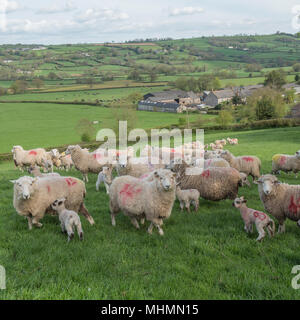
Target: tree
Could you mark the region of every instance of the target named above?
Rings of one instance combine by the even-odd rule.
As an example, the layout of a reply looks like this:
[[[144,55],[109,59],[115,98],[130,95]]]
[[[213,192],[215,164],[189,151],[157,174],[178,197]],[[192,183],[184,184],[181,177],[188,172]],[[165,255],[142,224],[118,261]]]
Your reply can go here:
[[[137,69],[133,69],[135,70],[132,70],[129,74],[127,78],[129,80],[141,81],[142,79],[142,78],[138,70]]]
[[[293,103],[295,100],[295,90],[293,89],[289,90],[288,89],[285,93],[284,101],[289,104]]]
[[[243,102],[243,98],[242,100],[241,96],[237,93],[236,92],[232,99],[232,103],[237,106],[237,105],[241,105]]]
[[[221,127],[225,127],[227,126],[233,121],[233,117],[230,111],[226,110],[221,110],[219,113],[218,118],[217,116],[216,121]]]
[[[264,85],[272,88],[281,89],[284,84],[286,84],[286,80],[285,75],[281,70],[274,70],[270,72],[265,76],[265,78]]]
[[[295,77],[295,81],[298,82],[299,82],[300,78],[299,74],[298,73]]]
[[[300,72],[300,63],[297,63],[292,66],[292,67],[295,72]]]
[[[134,92],[130,94],[126,99],[128,102],[134,106],[136,106],[139,101],[143,100],[143,95],[141,93],[137,92]]]
[[[52,72],[51,71],[48,75],[48,79],[52,80],[56,80],[59,79],[58,75],[56,73]]]
[[[43,88],[44,82],[42,79],[37,78],[33,80],[32,83],[34,87],[40,89],[42,86]]]
[[[260,72],[262,70],[262,66],[260,64],[254,63],[252,64],[248,64],[245,69],[246,72]]]
[[[152,69],[149,73],[149,78],[150,82],[152,82],[156,81],[158,77],[157,73],[153,70]]]
[[[95,128],[94,128],[92,123],[89,119],[83,118],[77,122],[77,123],[75,127],[76,132],[80,135],[82,141],[84,142],[88,142],[94,139],[92,138],[95,137]]]
[[[16,80],[11,86],[10,88],[14,94],[20,93],[24,93],[26,90],[28,86],[27,82],[23,80]]]

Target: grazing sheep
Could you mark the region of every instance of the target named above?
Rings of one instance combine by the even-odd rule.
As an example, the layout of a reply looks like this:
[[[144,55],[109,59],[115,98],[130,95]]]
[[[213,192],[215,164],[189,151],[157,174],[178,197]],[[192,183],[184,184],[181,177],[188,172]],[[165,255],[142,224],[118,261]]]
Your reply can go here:
[[[112,166],[107,166],[109,167],[103,167],[102,171],[98,174],[98,178],[96,184],[96,191],[99,191],[99,187],[102,182],[104,183],[106,189],[106,193],[109,194],[109,188],[112,182]]]
[[[189,168],[185,162],[181,164],[173,164],[170,168],[177,173],[177,177],[179,184],[182,189],[197,189],[199,192],[201,197],[208,200],[217,201],[225,199],[234,199],[237,197],[238,191],[239,186],[241,186],[241,180],[240,173],[236,169],[232,168],[211,168],[204,170],[201,174],[197,174],[191,175],[186,174],[186,169]]]
[[[232,138],[227,138],[228,143],[232,145],[237,145],[238,143],[238,139],[237,138],[231,139]]]
[[[80,171],[82,173],[84,182],[88,182],[88,174],[89,172],[98,174],[107,163],[107,159],[103,153],[102,152],[98,152],[88,153],[90,152],[84,150],[78,145],[70,145],[66,151],[66,155],[71,154],[71,157],[76,169]]]
[[[198,190],[194,189],[185,190],[181,190],[180,186],[178,185],[177,184],[176,191],[176,195],[180,203],[180,207],[182,212],[185,206],[186,210],[187,209],[190,214],[190,204],[192,203],[194,205],[195,211],[198,211],[199,205],[199,200],[200,194]]]
[[[29,150],[25,150],[20,146],[14,146],[12,150],[11,151],[13,154],[13,159],[16,167],[20,169],[22,171],[24,171],[24,167],[37,165],[43,167],[44,169],[47,168],[47,155],[45,150],[41,148]]]
[[[157,169],[160,169],[166,167],[161,163],[161,159],[157,158],[152,157],[154,165],[150,161],[152,160],[147,157],[143,157],[145,158],[128,158],[126,163],[118,162],[116,169],[119,176],[123,176],[127,175],[132,176],[138,178],[145,174],[149,173]]]
[[[248,179],[248,176],[244,173],[240,172],[241,184],[242,187],[246,185],[250,187],[251,187],[251,185]]]
[[[277,154],[272,157],[272,174],[279,174],[281,170],[287,173],[293,171],[297,179],[297,174],[300,170],[300,150],[295,153],[295,155],[291,155]]]
[[[62,154],[60,158],[61,164],[61,168],[63,168],[67,171],[69,171],[74,165],[74,163],[73,162],[70,154],[68,155],[64,155]]]
[[[154,224],[157,228],[161,236],[165,233],[162,231],[163,220],[170,216],[175,199],[175,175],[169,170],[161,169],[153,172],[154,179],[150,182],[130,176],[124,176],[115,178],[111,185],[109,193],[110,199],[110,210],[113,227],[116,225],[115,218],[116,214],[121,210],[129,217],[133,225],[139,230],[139,224],[137,219],[141,219],[141,224],[146,219],[151,222],[148,231],[151,235]]]
[[[259,158],[254,156],[242,156],[236,157],[231,153],[227,150],[225,150],[221,153],[221,157],[227,161],[230,165],[230,166],[234,168],[240,172],[242,172],[253,177],[253,180],[259,178],[260,176],[261,162]]]
[[[28,169],[28,173],[33,175],[35,177],[44,177],[57,176],[61,176],[57,173],[41,173],[40,168],[41,167],[35,166],[33,167],[29,167]]]
[[[243,220],[245,225],[244,230],[248,233],[253,233],[253,225],[254,223],[259,234],[259,235],[256,241],[262,241],[266,234],[264,229],[266,228],[269,235],[269,237],[273,237],[275,233],[275,223],[268,215],[264,213],[247,207],[247,200],[245,200],[243,196],[235,199],[232,205],[240,211]]]
[[[19,215],[27,217],[29,229],[32,229],[32,225],[36,225],[38,227],[42,227],[42,225],[39,221],[44,217],[45,213],[49,213],[52,211],[51,204],[57,199],[62,197],[66,198],[66,206],[68,209],[81,212],[90,223],[92,226],[95,222],[88,212],[84,204],[84,198],[86,193],[85,184],[80,180],[72,177],[50,176],[52,177],[35,178],[28,176],[24,176],[16,180],[11,181],[14,185],[14,194],[13,205]]]
[[[57,212],[59,216],[59,219],[61,223],[61,229],[63,233],[67,232],[68,236],[68,241],[72,240],[74,236],[74,230],[76,227],[80,240],[83,240],[83,231],[81,223],[80,218],[76,212],[71,210],[67,210],[65,207],[65,198],[61,198],[54,201],[51,206],[53,210]]]
[[[278,233],[282,233],[285,232],[285,222],[286,218],[298,222],[298,226],[300,226],[300,185],[291,185],[280,182],[277,177],[269,174],[262,176],[257,180],[259,195],[262,202],[264,206],[265,210],[278,220],[279,226]]]

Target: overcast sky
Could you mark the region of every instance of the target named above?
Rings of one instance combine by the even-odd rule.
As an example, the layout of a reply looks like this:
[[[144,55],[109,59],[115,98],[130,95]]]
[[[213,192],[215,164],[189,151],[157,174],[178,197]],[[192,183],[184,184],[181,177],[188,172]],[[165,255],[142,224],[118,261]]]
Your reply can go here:
[[[300,30],[300,5],[300,0],[197,0],[150,0],[146,1],[140,0],[55,0],[0,0],[0,44],[9,43],[39,43],[48,44],[98,42],[113,41],[117,42],[139,38],[166,37],[179,38],[196,37],[204,35],[227,35],[245,33],[252,34],[256,33],[261,34],[274,33],[280,31],[294,33]]]

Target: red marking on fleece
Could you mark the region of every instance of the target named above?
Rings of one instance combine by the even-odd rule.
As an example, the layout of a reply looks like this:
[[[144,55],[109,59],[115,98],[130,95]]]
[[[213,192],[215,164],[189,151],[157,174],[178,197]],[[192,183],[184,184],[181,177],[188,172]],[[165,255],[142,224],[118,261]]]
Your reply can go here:
[[[171,149],[171,152],[174,153],[175,153],[175,149]]]
[[[29,150],[29,155],[33,155],[36,156],[37,154],[37,152],[33,150],[31,150],[30,152]]]
[[[49,194],[51,190],[50,186],[47,186],[47,190]]]
[[[296,216],[300,210],[300,198],[295,201],[294,196],[291,196],[289,208],[288,208],[291,213],[292,213]]]
[[[209,178],[210,174],[210,170],[207,170],[203,171],[204,172],[200,175],[203,176],[205,178]]]
[[[285,156],[281,156],[279,161],[281,166],[285,164],[287,160],[287,157]]]
[[[150,174],[146,174],[142,175],[139,179],[142,180],[148,177],[149,175]]]
[[[255,218],[257,218],[262,221],[266,219],[267,217],[265,213],[257,211],[256,210],[253,214]]]
[[[94,155],[93,153],[93,158],[97,160],[97,159],[101,159],[102,157],[103,156],[99,153],[95,153]]]
[[[208,160],[207,164],[209,168],[210,164],[211,166],[212,160],[213,159]]]
[[[137,189],[134,188],[136,187],[129,184],[125,184],[121,191],[120,190],[119,194],[121,198],[121,200],[124,206],[125,202],[126,204],[127,199],[132,199],[136,194],[140,193],[142,189],[141,188]]]
[[[243,157],[242,159],[247,162],[252,162],[255,160],[251,157]]]
[[[67,182],[68,186],[72,186],[78,183],[76,182],[78,181],[76,181],[71,178],[66,178],[65,181]]]

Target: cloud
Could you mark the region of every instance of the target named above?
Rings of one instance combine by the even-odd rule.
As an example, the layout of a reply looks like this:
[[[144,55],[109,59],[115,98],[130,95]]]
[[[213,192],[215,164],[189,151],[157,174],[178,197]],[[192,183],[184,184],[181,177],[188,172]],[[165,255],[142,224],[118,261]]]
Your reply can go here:
[[[23,9],[23,6],[22,6],[17,2],[16,1],[0,0],[0,13],[9,13],[17,11]]]
[[[129,16],[126,12],[121,12],[114,10],[106,8],[104,9],[87,9],[84,13],[77,17],[77,21],[84,22],[107,21],[111,21],[126,20],[130,17]]]
[[[73,11],[78,8],[74,5],[72,1],[67,1],[64,6],[60,7],[62,6],[53,5],[48,7],[41,8],[35,13],[40,14],[50,14],[65,13]]]
[[[204,12],[204,9],[200,7],[185,7],[181,8],[175,8],[171,10],[169,15],[172,16],[192,15],[202,13]]]

